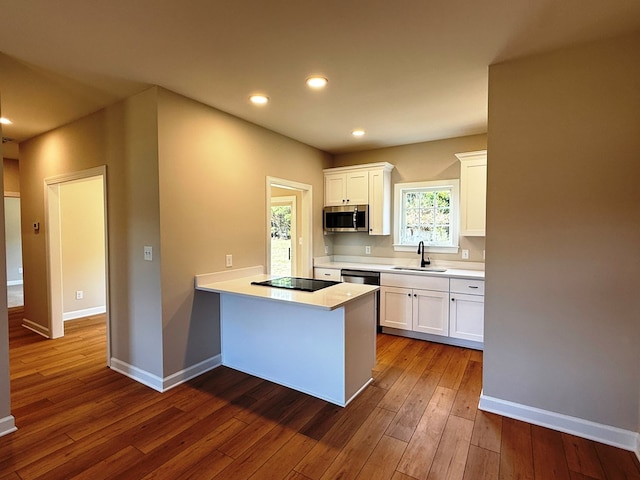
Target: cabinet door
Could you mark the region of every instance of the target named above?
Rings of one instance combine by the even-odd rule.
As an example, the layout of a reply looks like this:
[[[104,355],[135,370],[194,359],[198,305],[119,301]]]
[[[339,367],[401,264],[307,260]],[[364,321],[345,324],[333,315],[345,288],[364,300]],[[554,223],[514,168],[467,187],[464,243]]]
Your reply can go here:
[[[325,206],[332,206],[344,204],[346,199],[346,174],[325,174]]]
[[[346,203],[352,205],[359,205],[363,204],[365,205],[369,203],[369,176],[368,171],[357,171],[359,172],[347,173],[346,176]]]
[[[369,171],[369,235],[390,235],[390,179],[390,174],[380,170]]]
[[[481,342],[483,342],[484,322],[484,297],[479,295],[452,294],[450,304],[450,336],[457,338]]]
[[[486,152],[472,152],[463,157],[461,153],[458,156],[461,162],[460,187],[460,221],[461,223],[460,234],[466,236],[485,236],[486,210],[486,192],[487,170],[487,161]]]
[[[413,330],[419,332],[427,333],[437,335],[447,336],[449,332],[449,317],[448,292],[444,292],[423,290],[413,290]]]
[[[383,326],[406,330],[412,330],[412,290],[408,289],[392,287],[381,287],[380,292],[380,325]]]

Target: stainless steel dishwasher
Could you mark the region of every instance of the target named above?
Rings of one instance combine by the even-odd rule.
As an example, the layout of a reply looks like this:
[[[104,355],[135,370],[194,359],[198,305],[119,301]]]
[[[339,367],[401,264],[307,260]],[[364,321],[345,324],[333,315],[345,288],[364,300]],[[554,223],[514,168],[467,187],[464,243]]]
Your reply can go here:
[[[380,286],[380,272],[348,269],[341,269],[341,281],[349,283],[354,283]],[[375,295],[375,316],[378,333],[381,331],[379,320],[380,292],[378,290]]]

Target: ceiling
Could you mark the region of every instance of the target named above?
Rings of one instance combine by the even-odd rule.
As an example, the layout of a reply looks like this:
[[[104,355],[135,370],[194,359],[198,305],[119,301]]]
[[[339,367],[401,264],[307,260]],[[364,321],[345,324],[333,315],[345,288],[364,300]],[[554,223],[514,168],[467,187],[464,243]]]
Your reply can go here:
[[[333,154],[482,133],[487,131],[488,66],[494,63],[552,49],[640,30],[640,1],[636,0],[313,0],[0,0],[0,89],[2,114],[15,123],[3,126],[3,134],[19,142],[103,108],[156,84]],[[310,74],[322,74],[330,80],[324,91],[311,91],[303,82]],[[266,93],[272,101],[262,108],[250,104],[247,97],[254,92]],[[349,132],[362,127],[368,134],[356,140]]]

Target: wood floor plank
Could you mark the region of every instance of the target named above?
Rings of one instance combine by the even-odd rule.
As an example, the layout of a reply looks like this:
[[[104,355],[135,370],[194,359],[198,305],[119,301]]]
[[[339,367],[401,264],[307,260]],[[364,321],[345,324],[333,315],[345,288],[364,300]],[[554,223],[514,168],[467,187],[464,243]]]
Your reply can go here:
[[[425,480],[428,475],[441,438],[444,431],[455,396],[456,391],[442,387],[437,387],[406,449],[397,469],[400,472],[420,480]]]
[[[517,420],[510,419],[505,417],[502,422],[501,448],[500,449],[500,480],[534,480],[533,453],[531,433],[531,425]]]
[[[408,395],[404,403],[392,421],[386,433],[387,434],[405,442],[409,442],[437,386],[442,374],[439,372],[434,372],[425,370],[416,384]]]
[[[250,478],[256,480],[276,480],[286,478],[289,474],[305,455],[316,445],[317,441],[300,433],[295,433],[289,441],[266,461]]]
[[[474,445],[470,445],[468,453],[468,457],[466,463],[463,480],[498,480],[499,476],[500,458],[500,454],[496,452],[481,448]]]
[[[394,413],[382,408],[377,407],[368,417],[365,421],[335,459],[321,478],[321,480],[348,479],[355,479],[380,440],[394,415]]]
[[[488,412],[478,410],[476,414],[471,443],[477,446],[497,453],[501,453],[502,423],[504,417]]]
[[[563,443],[569,470],[573,473],[578,473],[597,480],[606,480],[595,446],[591,441],[571,435],[563,433],[561,436]]]
[[[468,455],[473,427],[473,422],[463,418],[452,415],[450,415],[446,425],[428,476],[428,480],[437,480],[442,479],[459,480],[463,480]]]
[[[534,470],[536,478],[552,478],[555,480],[570,480],[569,470],[563,444],[562,438],[560,433],[543,427],[532,425],[531,429],[532,435]]]
[[[383,435],[356,478],[359,480],[390,480],[396,471],[396,468],[406,448],[407,443],[387,435]]]
[[[640,467],[633,453],[476,410],[481,379],[482,352],[383,334],[377,335],[378,361],[372,373],[375,380],[346,409],[225,367],[219,367],[161,394],[105,367],[105,316],[65,323],[65,337],[49,341],[22,326],[22,314],[13,312],[9,317],[11,404],[18,431],[0,438],[0,480],[113,479],[121,480],[160,479],[267,479],[312,480],[331,478],[414,480],[429,478],[502,479],[541,480],[569,478],[573,480],[640,480]]]
[[[478,401],[482,387],[482,365],[474,361],[469,361],[464,372],[452,409],[451,414],[474,421],[478,408]]]
[[[295,468],[296,471],[312,479],[319,479],[328,468],[348,442],[373,411],[383,397],[386,391],[371,385],[347,407],[349,413],[342,416],[327,432]]]

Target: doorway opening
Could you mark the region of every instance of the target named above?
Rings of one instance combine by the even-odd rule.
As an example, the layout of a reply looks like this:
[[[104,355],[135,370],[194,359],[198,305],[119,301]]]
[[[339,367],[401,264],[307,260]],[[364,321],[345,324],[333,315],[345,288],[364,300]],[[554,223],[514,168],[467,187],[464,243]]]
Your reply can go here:
[[[297,232],[297,197],[294,195],[274,196],[276,188],[273,186],[271,201],[271,249],[270,272],[275,275],[288,276],[297,276],[297,247],[299,242]]]
[[[267,272],[275,275],[312,277],[312,186],[288,180],[271,177],[267,177],[266,193],[267,219],[267,247],[266,252],[267,264]]]
[[[20,210],[20,198],[18,193],[5,192],[4,200],[5,216],[6,264],[7,284],[7,307],[10,309],[21,309],[24,305],[23,277],[22,254],[22,248]]]
[[[107,365],[110,357],[110,336],[108,304],[108,267],[106,177],[106,167],[102,166],[74,173],[45,179],[45,198],[47,225],[47,251],[49,306],[50,315],[49,336],[54,339],[64,336],[64,321],[102,314],[106,314],[107,350]]]

